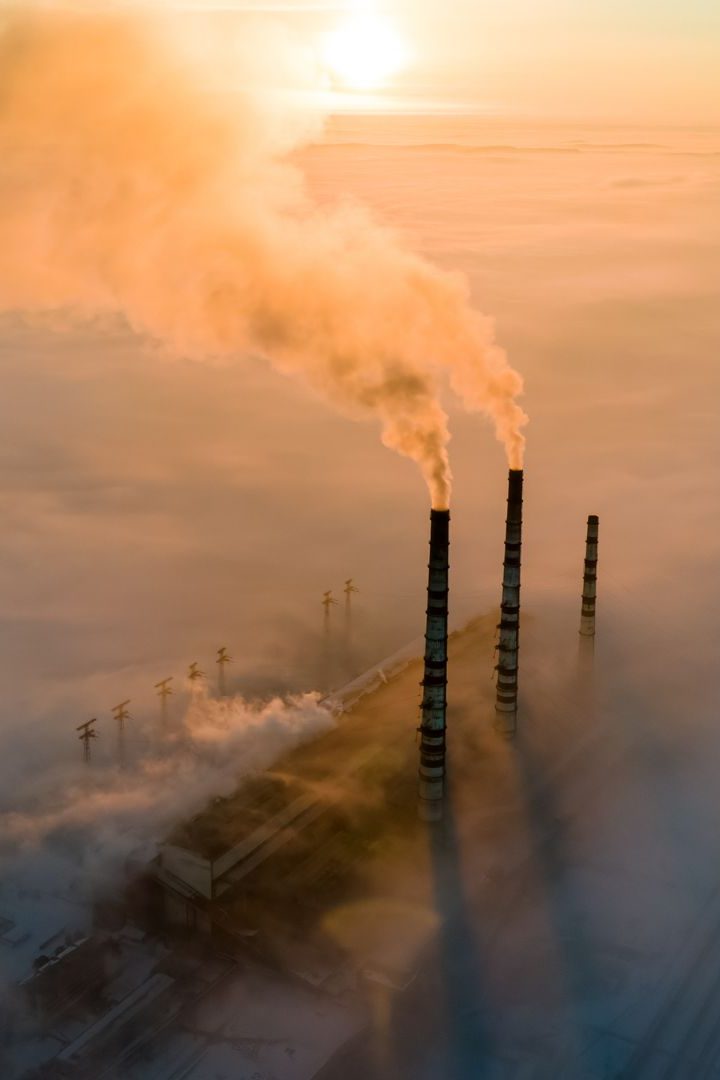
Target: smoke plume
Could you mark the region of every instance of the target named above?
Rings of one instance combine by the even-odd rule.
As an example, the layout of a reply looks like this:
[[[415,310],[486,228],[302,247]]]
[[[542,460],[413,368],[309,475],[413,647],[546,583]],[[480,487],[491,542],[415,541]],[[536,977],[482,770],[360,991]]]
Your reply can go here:
[[[135,331],[177,356],[236,359],[255,351],[286,374],[299,377],[347,416],[378,418],[384,443],[419,463],[436,507],[447,507],[450,491],[448,418],[438,398],[444,372],[465,407],[489,415],[514,467],[521,465],[525,416],[515,400],[523,384],[494,340],[492,322],[471,309],[465,279],[441,271],[408,251],[359,207],[317,208],[304,191],[302,174],[286,157],[318,128],[318,116],[288,109],[282,90],[313,83],[313,62],[279,26],[247,24],[230,52],[219,58],[213,41],[181,41],[177,28],[134,14],[13,10],[0,25],[0,309],[39,313],[63,311],[82,319],[119,311]]]

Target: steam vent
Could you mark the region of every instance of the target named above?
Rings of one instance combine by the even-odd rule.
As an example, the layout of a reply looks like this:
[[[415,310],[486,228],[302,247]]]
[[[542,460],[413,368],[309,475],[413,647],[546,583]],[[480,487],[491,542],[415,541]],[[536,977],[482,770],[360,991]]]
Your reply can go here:
[[[518,667],[519,641],[523,479],[523,470],[510,470],[509,474],[504,567],[500,622],[499,627],[495,729],[501,735],[511,738],[515,735],[517,727]]]
[[[597,590],[597,573],[599,530],[599,517],[592,515],[588,517],[587,529],[586,552],[584,568],[584,579],[582,599],[580,635],[588,637],[595,637],[596,598]]]
[[[436,821],[442,819],[444,789],[446,746],[448,604],[449,582],[449,528],[450,514],[448,510],[431,510],[431,527],[425,659],[423,686],[419,780],[419,815],[426,821]]]

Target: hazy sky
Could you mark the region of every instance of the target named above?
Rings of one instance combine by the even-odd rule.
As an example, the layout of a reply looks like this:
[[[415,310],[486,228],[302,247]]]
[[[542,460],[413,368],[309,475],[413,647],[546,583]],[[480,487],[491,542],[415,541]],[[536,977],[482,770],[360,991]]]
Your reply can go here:
[[[270,12],[290,22],[310,44],[321,31],[347,17],[347,9],[371,7],[392,21],[412,52],[409,66],[390,89],[396,94],[427,96],[450,104],[460,102],[496,112],[687,124],[707,124],[720,122],[720,5],[710,0],[636,0],[632,3],[606,0],[506,0],[501,4],[484,0],[348,0],[347,4],[288,0],[229,0],[225,2],[194,0],[185,4],[156,0],[163,7],[240,12]]]

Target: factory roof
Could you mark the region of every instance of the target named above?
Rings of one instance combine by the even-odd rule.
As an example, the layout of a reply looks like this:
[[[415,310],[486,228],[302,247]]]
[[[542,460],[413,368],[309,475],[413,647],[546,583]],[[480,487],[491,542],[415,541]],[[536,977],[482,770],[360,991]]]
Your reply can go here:
[[[250,840],[266,826],[281,827],[320,801],[332,801],[332,786],[355,776],[364,777],[368,772],[377,771],[389,745],[403,739],[412,747],[417,702],[410,702],[402,723],[386,724],[380,704],[368,701],[362,709],[343,716],[336,728],[286,755],[272,771],[244,780],[238,790],[228,797],[217,798],[197,816],[177,827],[167,839],[169,844],[188,849],[211,861],[220,859],[231,850]]]
[[[251,888],[266,896],[273,891],[272,876],[283,878],[286,896],[289,881],[297,879],[305,893],[311,880],[313,893],[332,877],[343,877],[363,846],[371,845],[389,823],[389,815],[404,819],[403,828],[415,828],[417,760],[416,734],[421,696],[422,660],[403,658],[396,676],[370,681],[375,692],[359,698],[353,689],[351,710],[340,717],[335,728],[283,757],[270,772],[247,779],[231,796],[213,801],[204,811],[177,828],[168,838],[168,844],[211,862],[215,897],[230,900],[226,894],[242,882],[247,894],[249,874],[254,874]],[[485,693],[478,693],[475,663],[468,664],[468,654],[492,660],[492,643],[497,615],[493,611],[450,637],[450,655],[458,658],[461,669],[473,671],[472,688],[462,686],[458,675],[450,699],[450,721],[457,726],[478,727],[479,712],[485,710],[489,719],[492,707],[492,683],[488,682]],[[258,873],[271,854],[268,873]]]

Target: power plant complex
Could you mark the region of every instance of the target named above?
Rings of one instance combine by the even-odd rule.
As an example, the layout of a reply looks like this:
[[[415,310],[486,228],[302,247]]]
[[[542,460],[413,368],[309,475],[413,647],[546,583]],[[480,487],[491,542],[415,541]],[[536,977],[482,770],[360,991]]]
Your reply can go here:
[[[306,889],[309,878],[328,889],[330,880],[347,878],[353,861],[348,853],[366,829],[381,829],[395,806],[409,806],[404,769],[414,753],[419,755],[416,816],[432,830],[443,818],[448,796],[448,707],[450,575],[450,511],[445,509],[431,510],[426,619],[417,752],[412,745],[413,728],[379,710],[370,723],[356,703],[394,676],[394,664],[387,662],[372,679],[361,678],[333,696],[343,715],[336,729],[285,758],[282,776],[271,773],[246,781],[234,795],[217,800],[167,838],[151,868],[151,877],[162,892],[165,917],[175,926],[229,930],[239,903],[245,912],[252,896],[261,893],[266,900],[279,873],[284,888]],[[500,615],[497,627],[494,708],[486,713],[491,736],[503,743],[518,735],[518,696],[524,471],[509,470]],[[598,517],[589,517],[580,632],[585,638],[595,632]],[[357,784],[363,787],[366,808],[351,825],[344,818],[343,799]],[[483,726],[477,715],[468,723]],[[406,656],[399,668],[411,662]]]
[[[447,860],[449,830],[442,826],[458,808],[458,773],[465,770],[461,801],[478,808],[477,756],[462,751],[484,739],[483,790],[513,798],[501,770],[522,748],[517,736],[524,472],[509,470],[499,624],[492,612],[450,637],[450,511],[431,510],[424,656],[416,644],[330,695],[326,703],[337,715],[337,722],[283,754],[271,768],[248,774],[230,793],[213,798],[197,814],[177,823],[154,849],[129,862],[125,917],[147,937],[117,935],[116,900],[94,917],[96,930],[69,938],[66,929],[45,943],[18,989],[24,1018],[29,1009],[41,1029],[79,994],[78,971],[86,972],[89,991],[107,990],[112,1007],[92,1013],[92,1023],[60,1037],[61,1049],[36,1077],[95,1079],[101,1066],[120,1070],[130,1054],[164,1054],[159,1017],[182,1020],[203,997],[236,977],[238,956],[292,976],[291,982],[333,1001],[360,980],[402,992],[415,980],[421,953],[433,937],[435,923],[396,925],[394,904],[369,909],[378,944],[356,956],[333,937],[333,914],[362,909],[378,882],[398,876],[415,904],[416,868],[430,849],[433,860]],[[590,639],[595,633],[599,520],[588,518],[579,634]],[[167,960],[159,968],[154,961],[158,941],[194,942],[221,959],[188,978]],[[171,676],[154,685],[160,706],[157,737],[173,739],[169,704],[173,692]],[[128,768],[125,728],[129,699],[113,708],[120,768]],[[493,687],[480,687],[481,649],[490,654],[494,634],[497,657]],[[225,646],[217,651],[217,698],[229,702],[225,671],[231,657]],[[453,669],[460,675],[454,691],[463,704],[451,712],[457,760],[448,756],[448,700],[453,709]],[[203,694],[204,673],[194,660],[185,676],[191,697]],[[79,726],[84,760],[90,764],[96,719]],[[189,1055],[211,1055],[213,1035],[187,1049]],[[456,668],[458,644],[467,650],[468,636],[472,648],[461,671]],[[138,983],[128,972],[142,969],[139,955],[147,956],[147,975]],[[288,1038],[285,1052],[292,1057],[303,1040]],[[357,590],[350,578],[346,584],[346,605]],[[328,1039],[348,1040],[351,1027]]]

